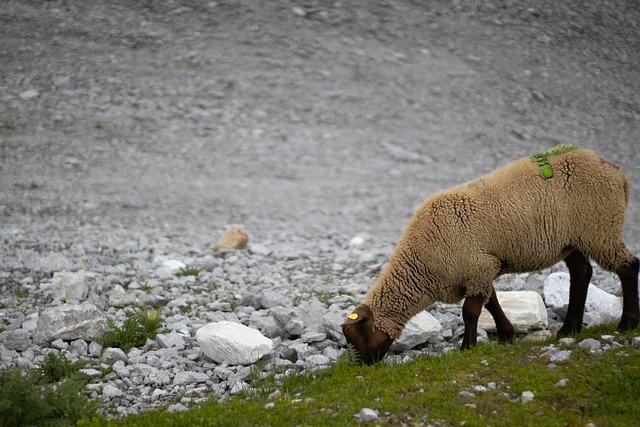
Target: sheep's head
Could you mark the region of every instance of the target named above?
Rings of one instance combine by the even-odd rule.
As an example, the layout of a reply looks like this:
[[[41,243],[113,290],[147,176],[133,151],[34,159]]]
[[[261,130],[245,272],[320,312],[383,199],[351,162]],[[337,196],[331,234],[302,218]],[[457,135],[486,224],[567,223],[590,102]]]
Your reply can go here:
[[[381,360],[387,352],[393,341],[388,334],[380,330],[374,330],[373,314],[367,305],[362,304],[355,309],[348,317],[342,325],[343,332],[348,343],[353,345],[358,354],[360,362],[370,365]]]

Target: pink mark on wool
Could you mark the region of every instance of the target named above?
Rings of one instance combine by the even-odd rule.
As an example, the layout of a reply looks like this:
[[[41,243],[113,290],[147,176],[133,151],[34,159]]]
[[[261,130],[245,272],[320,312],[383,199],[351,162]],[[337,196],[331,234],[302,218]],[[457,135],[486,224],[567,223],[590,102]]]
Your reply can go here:
[[[600,160],[602,164],[606,164],[618,170],[620,170],[620,167],[617,165],[606,160],[602,158],[600,158]]]

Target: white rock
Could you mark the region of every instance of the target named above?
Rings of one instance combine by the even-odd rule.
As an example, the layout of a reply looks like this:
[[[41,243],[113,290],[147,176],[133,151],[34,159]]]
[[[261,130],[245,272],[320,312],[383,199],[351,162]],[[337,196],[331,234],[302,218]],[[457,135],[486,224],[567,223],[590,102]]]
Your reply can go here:
[[[9,331],[5,332],[4,339],[4,346],[8,349],[20,351],[26,350],[31,344],[30,337],[30,333],[23,329],[15,329],[17,330]]]
[[[119,397],[123,395],[123,391],[111,384],[109,383],[103,387],[102,394],[103,399],[107,400],[112,398]]]
[[[622,305],[617,297],[606,292],[590,283],[588,290],[583,321],[587,326],[614,323],[620,320],[622,313]],[[564,272],[557,272],[551,274],[545,279],[543,293],[546,304],[556,313],[564,318],[567,310],[569,299],[570,275]]]
[[[49,342],[56,339],[73,340],[80,338],[87,340],[101,336],[107,330],[107,323],[105,315],[94,304],[88,303],[81,304],[66,304],[44,310],[39,317],[37,326],[34,332],[34,341],[39,342]]]
[[[521,400],[523,404],[525,404],[533,401],[535,396],[533,392],[529,391],[524,391],[523,393],[522,391]]]
[[[298,317],[302,320],[306,328],[315,325],[320,324],[324,315],[326,311],[326,306],[316,298],[314,297],[309,300],[301,302],[297,308]]]
[[[511,322],[517,332],[526,332],[534,330],[546,329],[548,325],[548,315],[543,301],[541,297],[538,293],[531,291],[522,291],[502,292],[498,291],[497,296],[498,300],[506,316]],[[495,332],[496,328],[494,320],[490,313],[484,307],[478,322],[478,327],[487,331]]]
[[[228,321],[221,321],[208,324],[200,328],[196,333],[196,339],[202,350],[205,355],[218,363],[226,362],[232,365],[246,365],[254,363],[265,355],[269,353],[273,350],[273,341],[266,337],[256,330],[240,324]]]
[[[327,332],[329,336],[343,345],[346,345],[347,343],[342,331],[342,325],[349,313],[345,310],[338,308],[334,304],[329,310],[325,312],[324,316],[322,317],[321,324],[327,328]]]
[[[122,349],[109,347],[109,348],[105,349],[101,357],[102,361],[111,365],[115,364],[118,361],[127,361],[126,355]]]
[[[362,408],[357,417],[358,418],[363,422],[371,422],[376,420],[379,418],[378,411],[370,408]]]
[[[172,277],[181,269],[186,267],[185,263],[179,260],[173,259],[169,259],[163,261],[160,266],[155,270],[156,274],[159,278],[168,278]]]
[[[312,355],[307,358],[304,363],[306,368],[316,368],[328,365],[331,361],[329,357],[322,355],[318,354],[316,355]]]
[[[188,408],[184,405],[180,403],[175,403],[177,404],[173,404],[167,407],[167,412],[171,413],[182,412],[188,411]]]
[[[39,96],[40,94],[38,90],[36,89],[29,89],[22,92],[18,95],[21,99],[31,99]]]
[[[523,341],[528,342],[539,342],[544,341],[553,337],[553,333],[551,331],[544,329],[546,330],[540,330],[531,332],[524,337]]]
[[[596,351],[601,349],[602,345],[599,340],[597,340],[592,338],[588,338],[583,340],[577,346],[582,349],[592,350]]]
[[[88,282],[95,277],[94,273],[83,271],[78,271],[76,272],[56,272],[53,274],[52,283],[53,291],[55,296],[63,300],[83,300],[86,298],[89,291],[89,287]]]
[[[438,339],[441,331],[442,327],[439,321],[427,311],[422,311],[412,318],[407,324],[398,340],[393,344],[393,348],[397,350],[403,350],[412,348],[416,346],[432,340]]]
[[[355,236],[351,238],[349,242],[349,247],[352,248],[357,248],[361,246],[364,242],[364,238],[361,236]]]
[[[161,348],[175,348],[178,350],[184,349],[186,345],[185,340],[184,334],[179,333],[174,330],[167,334],[157,334],[156,341]]]
[[[179,372],[175,374],[173,381],[173,385],[187,385],[191,384],[204,383],[210,379],[208,375],[204,373],[198,372],[182,371],[184,372]]]

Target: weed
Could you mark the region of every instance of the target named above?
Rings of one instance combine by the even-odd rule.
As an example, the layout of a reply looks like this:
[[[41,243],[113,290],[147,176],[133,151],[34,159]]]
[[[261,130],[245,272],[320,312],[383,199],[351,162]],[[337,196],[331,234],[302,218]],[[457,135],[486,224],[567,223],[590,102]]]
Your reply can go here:
[[[80,373],[79,370],[85,367],[87,362],[82,360],[80,360],[73,362],[67,359],[66,355],[59,356],[54,353],[48,353],[39,367],[34,368],[35,372],[40,375],[40,382],[46,384],[55,383],[66,378],[70,378]]]
[[[86,383],[86,378],[80,375],[72,368],[63,379],[49,383],[52,378],[46,376],[34,369],[24,372],[18,368],[7,368],[0,371],[0,426],[6,427],[34,425],[74,426],[79,420],[93,417],[96,413],[99,402],[89,402],[88,398],[80,393]],[[49,361],[48,363],[58,363]]]
[[[180,277],[191,276],[197,276],[202,270],[201,268],[193,266],[186,266],[188,267],[183,267],[179,269],[179,270],[176,274],[176,276]]]
[[[140,284],[140,289],[145,292],[149,292],[154,288],[150,285],[149,285],[148,281],[146,281]]]
[[[153,310],[149,313],[145,310],[126,320],[125,320],[122,327],[118,327],[113,319],[108,319],[108,329],[99,340],[102,345],[106,347],[117,347],[127,352],[134,347],[140,347],[144,345],[147,339],[154,339],[158,331],[162,324],[163,320],[157,311]]]

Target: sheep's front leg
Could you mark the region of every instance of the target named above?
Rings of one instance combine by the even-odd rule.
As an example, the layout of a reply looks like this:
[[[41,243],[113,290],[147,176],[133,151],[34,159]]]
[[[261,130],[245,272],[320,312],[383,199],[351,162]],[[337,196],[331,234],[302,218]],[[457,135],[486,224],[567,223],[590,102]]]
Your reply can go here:
[[[495,289],[492,288],[492,294],[485,307],[493,317],[496,325],[499,341],[503,343],[508,342],[512,342],[515,331],[513,326],[504,313],[498,301]]]
[[[582,327],[583,317],[588,288],[592,273],[592,268],[588,260],[580,251],[574,250],[564,259],[570,274],[570,286],[569,303],[567,313],[564,324],[557,334],[560,337],[567,336],[580,331]]]
[[[483,298],[478,296],[466,296],[462,309],[462,314],[465,327],[461,349],[467,349],[477,344],[477,327],[478,321],[483,305]]]

